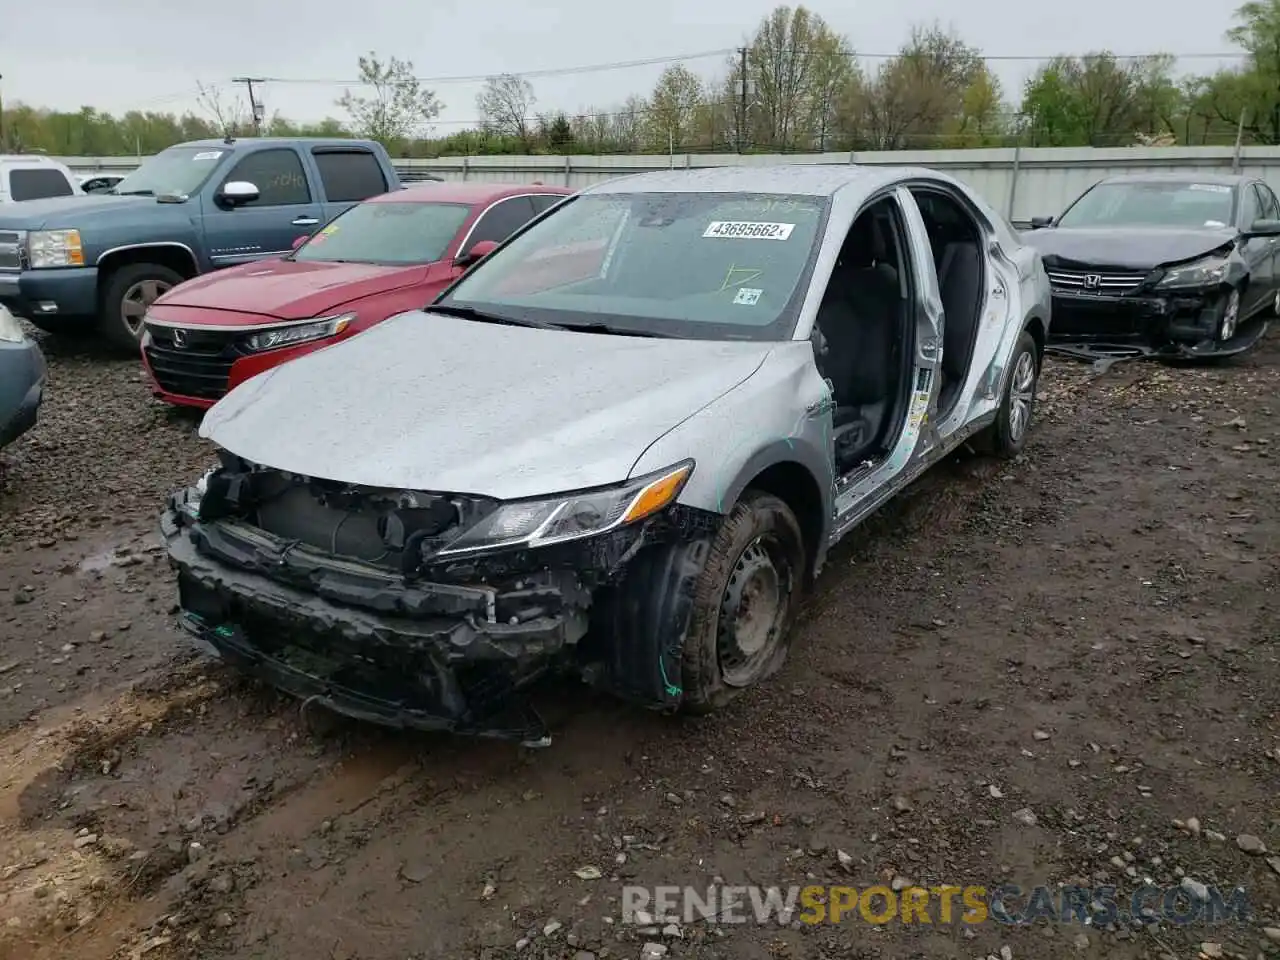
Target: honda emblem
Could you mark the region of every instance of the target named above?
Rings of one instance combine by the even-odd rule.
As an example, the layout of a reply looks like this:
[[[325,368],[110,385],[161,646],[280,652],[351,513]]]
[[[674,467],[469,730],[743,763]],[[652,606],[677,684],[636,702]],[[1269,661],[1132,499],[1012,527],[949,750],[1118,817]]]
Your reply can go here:
[[[187,345],[187,338],[186,331],[181,329],[174,329],[172,332],[172,339],[174,347],[179,348],[185,348]]]
[[[1096,274],[1086,274],[1083,279],[1083,286],[1087,289],[1096,289],[1100,286],[1101,280],[1101,276]]]

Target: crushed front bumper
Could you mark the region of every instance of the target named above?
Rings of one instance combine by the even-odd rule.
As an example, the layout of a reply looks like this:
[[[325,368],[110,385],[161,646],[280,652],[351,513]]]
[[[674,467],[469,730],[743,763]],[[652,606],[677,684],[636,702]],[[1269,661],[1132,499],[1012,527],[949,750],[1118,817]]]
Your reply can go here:
[[[1244,336],[1245,330],[1226,342],[1217,337],[1227,304],[1227,295],[1223,289],[1161,294],[1150,292],[1119,296],[1070,293],[1055,290],[1052,299],[1052,324],[1048,348],[1056,353],[1093,360],[1132,357],[1155,357],[1175,359],[1195,359],[1229,356],[1249,349],[1265,329]]]
[[[549,742],[548,731],[524,699],[523,690],[545,675],[562,670],[576,671],[591,683],[661,710],[675,708],[680,690],[665,689],[653,678],[676,669],[689,605],[674,604],[680,615],[662,620],[663,628],[641,638],[610,627],[639,615],[613,604],[627,578],[648,582],[631,566],[661,543],[700,543],[715,529],[710,518],[675,514],[560,547],[548,556],[515,555],[474,558],[428,572],[428,578],[407,580],[400,573],[339,557],[234,520],[198,521],[187,506],[192,490],[173,495],[160,521],[171,565],[177,572],[181,624],[204,650],[283,691],[348,716],[391,727],[495,737],[539,744]],[[685,581],[698,575],[700,565],[684,565],[674,589],[679,596],[690,592]]]
[[[179,493],[161,518],[161,529],[178,582],[182,624],[207,651],[290,693],[354,717],[394,727],[538,740],[546,735],[535,719],[521,710],[509,717],[513,693],[553,668],[558,655],[586,632],[586,596],[575,589],[568,574],[514,581],[509,589],[422,582],[406,584],[400,577],[362,564],[348,563],[233,522],[199,525],[182,512]]]

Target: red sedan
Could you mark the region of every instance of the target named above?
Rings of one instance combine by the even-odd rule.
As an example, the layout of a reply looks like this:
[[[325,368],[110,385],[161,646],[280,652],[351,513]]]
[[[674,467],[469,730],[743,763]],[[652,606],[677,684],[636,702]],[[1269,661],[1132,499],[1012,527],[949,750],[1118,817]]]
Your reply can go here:
[[[297,356],[336,343],[394,315],[425,306],[469,266],[535,216],[574,191],[550,186],[440,182],[381,195],[356,205],[298,244],[288,257],[250,263],[194,278],[173,288],[150,306],[145,323],[141,354],[156,396],[173,404],[207,409],[238,383]]]

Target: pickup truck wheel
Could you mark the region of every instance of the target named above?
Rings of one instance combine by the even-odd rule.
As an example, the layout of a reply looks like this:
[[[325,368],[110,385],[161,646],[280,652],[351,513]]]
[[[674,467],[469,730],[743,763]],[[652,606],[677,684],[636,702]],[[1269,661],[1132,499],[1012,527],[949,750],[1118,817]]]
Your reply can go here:
[[[743,691],[777,672],[785,660],[803,586],[806,562],[803,534],[794,513],[783,501],[769,494],[748,490],[722,523],[695,589],[694,604],[682,654],[683,709],[692,713],[708,713],[723,706]]]
[[[143,333],[143,318],[149,305],[165,292],[183,281],[183,276],[168,268],[157,264],[137,263],[124,265],[109,275],[103,288],[99,330],[105,339],[114,347],[136,353]]]

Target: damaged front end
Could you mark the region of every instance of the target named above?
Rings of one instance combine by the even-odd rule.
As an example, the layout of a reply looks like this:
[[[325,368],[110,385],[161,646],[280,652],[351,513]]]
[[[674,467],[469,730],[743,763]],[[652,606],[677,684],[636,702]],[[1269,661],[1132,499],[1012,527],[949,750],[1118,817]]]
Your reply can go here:
[[[1221,251],[1184,263],[1163,266],[1144,271],[1083,264],[1051,256],[1044,257],[1052,289],[1052,321],[1049,351],[1086,360],[1109,360],[1144,357],[1191,360],[1231,356],[1249,350],[1265,332],[1267,323],[1260,319],[1246,325],[1242,323],[1240,290],[1243,268],[1230,251]]]
[[[617,665],[637,662],[634,653],[610,648],[636,638],[601,636],[601,626],[617,622],[619,612],[601,607],[629,603],[628,574],[638,559],[664,550],[696,555],[717,524],[717,518],[675,502],[694,466],[691,462],[613,487],[532,501],[504,502],[478,496],[373,489],[290,474],[222,453],[221,463],[194,487],[172,495],[160,522],[171,564],[177,571],[182,623],[203,648],[285,691],[347,715],[389,726],[545,742],[548,732],[521,696],[534,681],[555,670],[578,670],[599,685],[660,708],[678,706],[678,691],[659,679],[675,669],[687,614],[668,619],[666,632],[651,639],[656,676],[623,675]],[[684,582],[701,570],[678,564]],[[693,593],[686,582],[670,585],[679,593]]]

